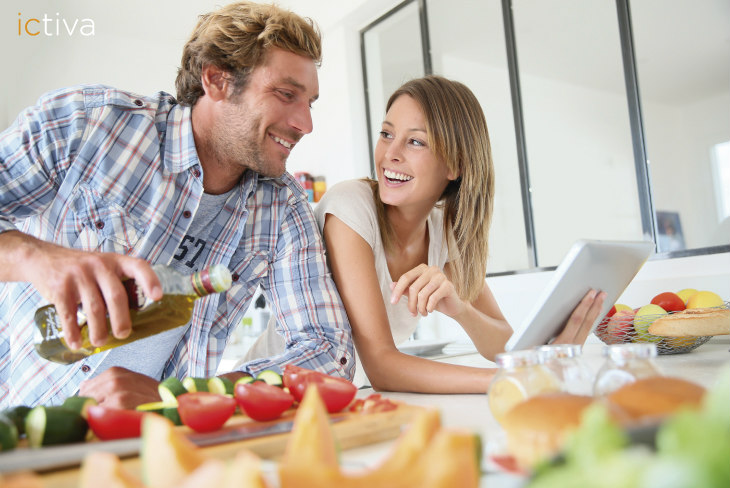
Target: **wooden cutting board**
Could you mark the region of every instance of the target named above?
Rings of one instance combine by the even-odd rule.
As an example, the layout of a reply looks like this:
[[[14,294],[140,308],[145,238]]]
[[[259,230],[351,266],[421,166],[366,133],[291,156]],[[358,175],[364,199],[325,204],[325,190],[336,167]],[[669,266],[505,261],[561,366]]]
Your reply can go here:
[[[398,436],[403,428],[421,408],[400,403],[397,409],[385,412],[368,414],[354,413],[334,414],[331,418],[340,420],[332,424],[332,430],[340,448],[344,450],[394,439]],[[284,433],[201,448],[207,456],[225,460],[232,459],[241,449],[248,449],[264,459],[276,460],[283,454],[290,434]],[[40,473],[44,488],[78,488],[80,469],[76,467]],[[124,468],[141,479],[142,477],[140,459],[136,456],[123,459]],[[245,416],[234,416],[223,429],[231,429],[253,421]],[[293,420],[294,410],[270,424]],[[87,443],[89,452],[94,451],[94,442]],[[179,427],[183,431],[189,432],[188,427]],[[28,455],[33,455],[33,450],[28,450]]]

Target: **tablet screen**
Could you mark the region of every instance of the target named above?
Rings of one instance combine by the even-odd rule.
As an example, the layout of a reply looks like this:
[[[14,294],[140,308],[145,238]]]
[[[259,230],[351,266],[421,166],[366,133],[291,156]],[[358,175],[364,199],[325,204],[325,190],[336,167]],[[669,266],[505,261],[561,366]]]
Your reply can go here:
[[[609,241],[579,240],[573,246],[555,271],[553,276],[520,330],[511,337],[506,346],[506,350],[526,349],[548,343],[559,334],[576,306],[590,289],[604,291],[607,295],[597,322],[605,315],[635,276],[654,249],[654,243],[649,241]]]

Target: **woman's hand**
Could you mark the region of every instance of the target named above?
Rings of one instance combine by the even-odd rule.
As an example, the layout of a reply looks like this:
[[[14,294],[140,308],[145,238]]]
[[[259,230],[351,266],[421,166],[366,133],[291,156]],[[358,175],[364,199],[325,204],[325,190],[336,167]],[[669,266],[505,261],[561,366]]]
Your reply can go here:
[[[409,310],[414,317],[418,315],[426,316],[436,310],[452,318],[457,316],[465,310],[467,305],[458,295],[453,284],[447,277],[442,270],[437,267],[420,264],[420,265],[403,274],[397,281],[391,284],[391,303],[395,304],[403,296],[407,297]]]
[[[590,290],[579,303],[574,310],[561,332],[552,343],[575,344],[583,344],[587,338],[591,331],[592,326],[599,314],[606,296],[605,292],[598,292],[595,290]]]

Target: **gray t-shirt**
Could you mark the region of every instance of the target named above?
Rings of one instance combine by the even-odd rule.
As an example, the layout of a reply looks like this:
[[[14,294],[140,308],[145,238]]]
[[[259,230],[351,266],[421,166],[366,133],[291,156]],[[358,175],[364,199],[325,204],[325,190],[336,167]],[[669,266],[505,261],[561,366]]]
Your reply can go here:
[[[175,347],[180,342],[189,325],[187,324],[138,341],[134,342],[109,350],[106,357],[92,376],[99,374],[109,368],[115,366],[122,367],[161,380],[163,370]],[[207,243],[213,241],[209,238],[213,223],[233,190],[227,193],[218,195],[203,194],[199,205],[181,245],[170,266],[185,274],[190,274],[200,269],[201,263],[205,263],[210,250]]]

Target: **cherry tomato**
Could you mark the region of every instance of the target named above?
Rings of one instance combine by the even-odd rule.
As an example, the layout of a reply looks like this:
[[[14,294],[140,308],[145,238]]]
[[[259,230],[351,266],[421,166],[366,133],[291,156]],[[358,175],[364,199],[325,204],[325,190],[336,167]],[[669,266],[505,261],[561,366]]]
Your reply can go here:
[[[365,414],[389,411],[392,410],[397,409],[398,405],[389,399],[388,398],[384,398],[379,394],[376,393],[364,398],[357,399],[352,403],[348,409],[349,411],[359,413]]]
[[[665,292],[659,294],[652,299],[651,303],[659,306],[668,312],[679,311],[685,310],[685,304],[683,300],[676,294],[672,292]]]
[[[253,419],[259,421],[266,421],[275,419],[281,416],[285,411],[291,407],[294,402],[294,397],[289,393],[278,387],[259,381],[251,383],[240,383],[235,387],[234,394],[237,403],[246,414]]]
[[[357,392],[357,387],[350,382],[344,379],[332,376],[316,371],[310,370],[293,365],[285,365],[283,373],[283,380],[284,384],[297,401],[301,401],[309,384],[315,384],[324,403],[329,413],[335,413],[345,408],[353,399]]]
[[[206,392],[192,392],[185,393],[177,397],[178,403],[178,409],[182,423],[194,430],[198,432],[208,432],[220,429],[233,414],[236,407],[236,401],[229,396]]]
[[[97,405],[90,405],[87,410],[87,420],[91,429],[98,438],[102,440],[108,440],[139,437],[141,433],[141,425],[143,416],[148,413],[141,411],[110,408]]]

